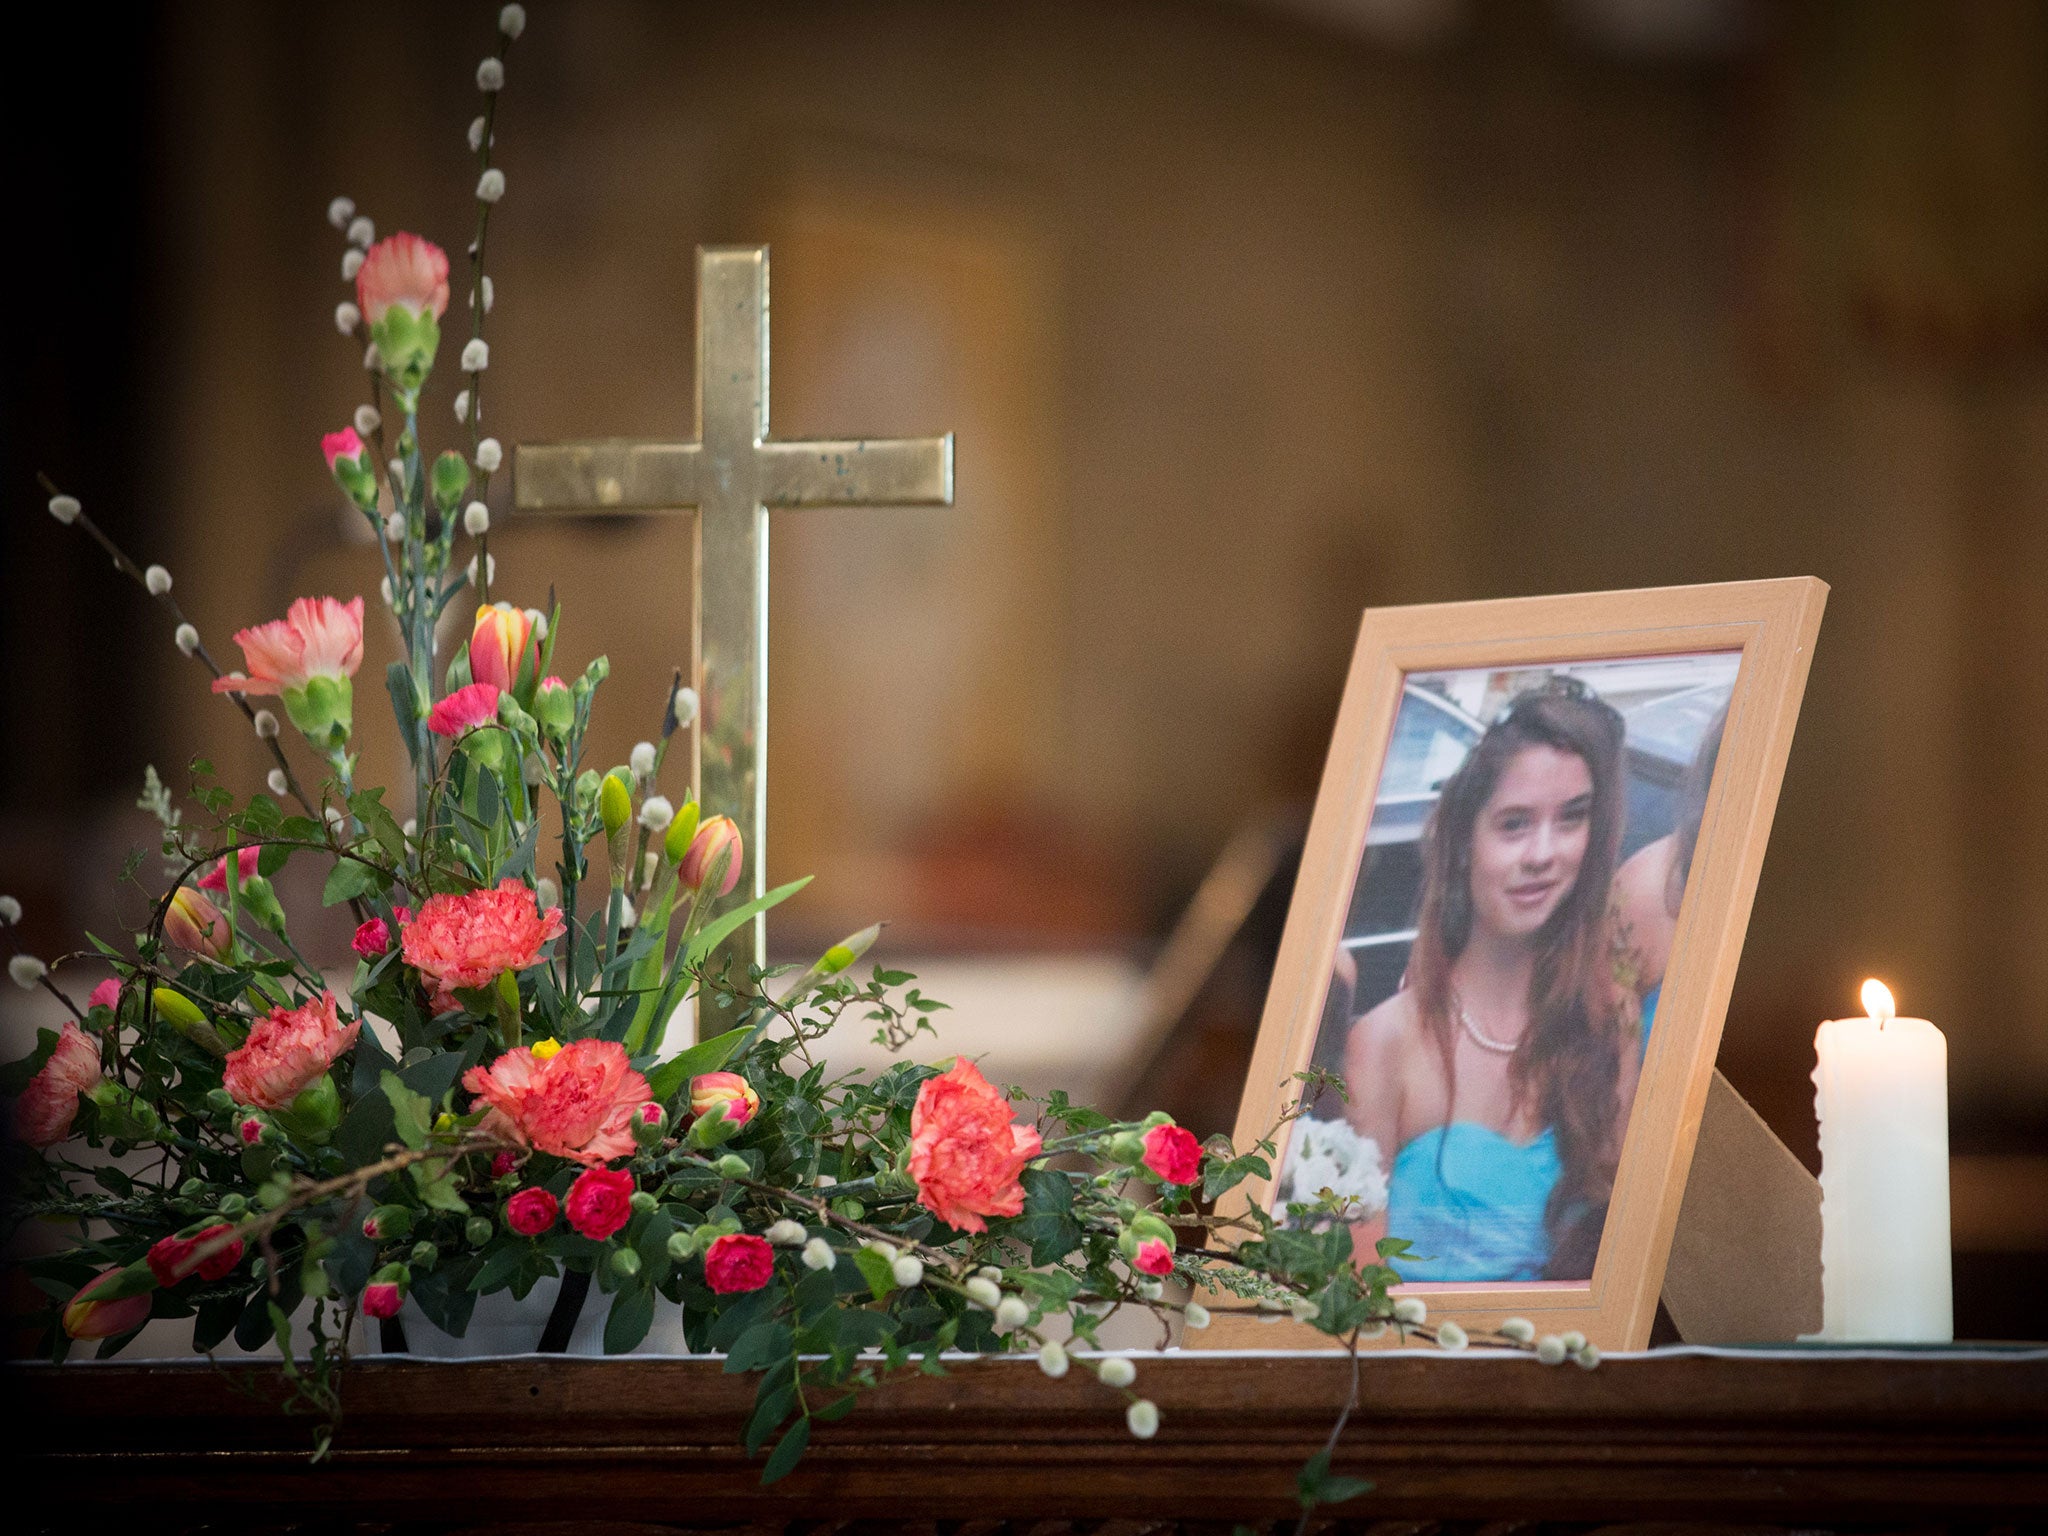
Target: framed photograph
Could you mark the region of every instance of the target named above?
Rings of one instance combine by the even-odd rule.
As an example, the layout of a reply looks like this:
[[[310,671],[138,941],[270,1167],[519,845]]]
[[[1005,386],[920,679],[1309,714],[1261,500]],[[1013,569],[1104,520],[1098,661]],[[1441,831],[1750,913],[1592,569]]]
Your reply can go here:
[[[1235,1130],[1240,1147],[1273,1135],[1277,1177],[1232,1192],[1300,1225],[1347,1224],[1362,1258],[1387,1236],[1407,1240],[1402,1287],[1470,1325],[1525,1315],[1546,1333],[1577,1329],[1604,1349],[1646,1346],[1827,588],[1799,579],[1374,610],[1364,616]],[[1328,1338],[1301,1324],[1221,1316],[1191,1347],[1329,1346]],[[1306,1111],[1273,1131],[1298,1101]]]

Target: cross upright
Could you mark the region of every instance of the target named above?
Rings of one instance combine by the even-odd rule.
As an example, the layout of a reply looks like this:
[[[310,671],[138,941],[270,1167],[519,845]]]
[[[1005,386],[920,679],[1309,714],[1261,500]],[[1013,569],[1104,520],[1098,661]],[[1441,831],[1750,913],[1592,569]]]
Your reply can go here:
[[[706,813],[731,815],[742,836],[745,864],[739,895],[765,892],[769,509],[835,505],[950,505],[953,498],[953,438],[772,442],[769,435],[769,320],[767,247],[699,247],[695,442],[612,439],[515,447],[515,507],[526,514],[629,515],[696,509],[692,673],[703,706],[692,728],[697,745],[697,793]],[[723,947],[737,974],[765,957],[765,920],[758,916]],[[714,975],[723,961],[716,953],[709,960]]]

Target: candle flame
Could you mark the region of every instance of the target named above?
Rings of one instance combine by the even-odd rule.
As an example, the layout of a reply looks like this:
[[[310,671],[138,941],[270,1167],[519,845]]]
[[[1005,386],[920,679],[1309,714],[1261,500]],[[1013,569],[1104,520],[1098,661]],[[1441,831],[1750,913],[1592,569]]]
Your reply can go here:
[[[1866,1015],[1878,1022],[1881,1027],[1895,1017],[1895,1001],[1889,987],[1874,978],[1864,981],[1861,991],[1861,999]]]

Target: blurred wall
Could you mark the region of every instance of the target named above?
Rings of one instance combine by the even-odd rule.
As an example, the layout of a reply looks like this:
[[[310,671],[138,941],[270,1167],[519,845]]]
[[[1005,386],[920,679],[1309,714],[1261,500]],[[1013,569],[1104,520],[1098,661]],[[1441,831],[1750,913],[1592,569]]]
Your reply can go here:
[[[1422,51],[1398,52],[1344,25],[1345,7],[903,4],[535,6],[502,103],[487,426],[507,440],[688,431],[694,244],[773,240],[777,435],[960,433],[958,508],[791,514],[775,519],[773,875],[821,871],[808,924],[827,934],[885,912],[906,944],[1135,943],[1154,936],[1237,822],[1312,793],[1358,611],[1373,604],[1813,573],[1834,589],[1728,1027],[1723,1064],[1796,1147],[1811,1150],[1810,1035],[1873,972],[1950,1032],[1959,1145],[2038,1147],[2048,1140],[2048,815],[2042,799],[2048,457],[2039,344],[2041,159],[2027,129],[2044,58],[2028,7],[1800,7],[1768,12],[1704,55],[1631,56],[1564,24],[1578,7],[1476,6]],[[363,398],[356,358],[327,320],[344,291],[326,199],[347,191],[385,232],[410,227],[459,251],[469,228],[471,73],[495,8],[365,3],[340,12],[217,2],[161,11],[125,173],[147,177],[137,271],[112,272],[93,304],[153,300],[108,347],[116,369],[148,361],[124,438],[71,452],[67,482],[176,572],[179,597],[216,645],[304,590],[367,591],[374,564],[324,478],[314,439]],[[117,716],[59,709],[6,740],[0,850],[83,916],[104,863],[86,836],[152,759],[169,769],[203,745],[232,781],[253,787],[261,761],[141,604],[41,524],[9,553],[6,591],[48,621],[7,623],[8,673],[32,672],[101,634],[135,642]],[[687,542],[675,523],[520,527],[494,538],[504,596],[568,601],[565,660],[610,652],[610,757],[650,730],[686,632]],[[2017,210],[1989,269],[1966,259],[1999,209]],[[429,394],[430,433],[453,437],[449,383]],[[10,516],[41,516],[16,475]],[[373,653],[358,718],[377,717]]]

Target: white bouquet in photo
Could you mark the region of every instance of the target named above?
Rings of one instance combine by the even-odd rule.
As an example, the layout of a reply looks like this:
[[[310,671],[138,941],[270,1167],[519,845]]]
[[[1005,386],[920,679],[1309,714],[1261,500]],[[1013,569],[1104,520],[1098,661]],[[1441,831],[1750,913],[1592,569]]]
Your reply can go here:
[[[1327,1192],[1349,1203],[1351,1220],[1367,1220],[1383,1211],[1387,1202],[1387,1179],[1379,1146],[1373,1138],[1361,1135],[1345,1121],[1304,1118],[1296,1126],[1287,1164],[1280,1182],[1276,1211],[1290,1204],[1313,1205]]]

